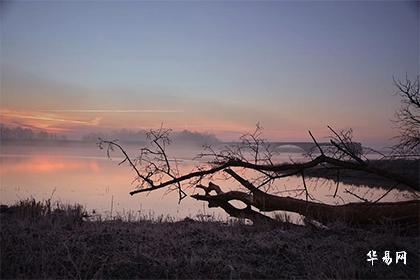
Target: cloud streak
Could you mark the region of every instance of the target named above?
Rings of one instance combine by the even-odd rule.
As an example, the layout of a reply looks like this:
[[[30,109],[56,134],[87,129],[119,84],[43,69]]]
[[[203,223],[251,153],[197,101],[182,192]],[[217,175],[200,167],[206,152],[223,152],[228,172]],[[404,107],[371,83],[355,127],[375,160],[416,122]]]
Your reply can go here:
[[[182,113],[185,111],[181,110],[172,110],[152,109],[144,109],[124,110],[112,109],[108,110],[100,109],[60,109],[58,110],[42,110],[42,112],[56,112],[77,113]]]
[[[4,111],[0,111],[0,116],[8,118],[13,118],[35,120],[39,121],[56,122],[71,124],[88,125],[98,125],[101,118],[97,117],[91,120],[83,120],[69,119],[55,116],[38,114],[28,114],[13,112]]]

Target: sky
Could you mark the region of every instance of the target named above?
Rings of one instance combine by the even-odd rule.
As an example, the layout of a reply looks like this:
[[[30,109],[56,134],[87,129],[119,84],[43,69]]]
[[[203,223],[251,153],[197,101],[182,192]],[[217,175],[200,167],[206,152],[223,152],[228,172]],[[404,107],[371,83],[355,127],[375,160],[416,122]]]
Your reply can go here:
[[[307,131],[311,130],[318,138],[327,136],[327,124],[337,129],[353,128],[356,140],[369,144],[387,144],[390,138],[398,134],[391,120],[400,103],[393,84],[393,78],[415,77],[419,72],[420,23],[418,2],[391,1],[385,2],[300,1],[296,2],[275,1],[217,2],[193,1],[154,2],[132,1],[59,1],[22,1],[18,2],[4,2],[0,5],[1,43],[0,55],[1,69],[0,122],[9,125],[16,125],[71,135],[122,128],[136,129],[160,127],[161,123],[176,130],[188,129],[193,131],[214,133],[220,139],[233,140],[243,133],[253,130],[258,121],[264,129],[264,137],[274,140],[310,141]]]

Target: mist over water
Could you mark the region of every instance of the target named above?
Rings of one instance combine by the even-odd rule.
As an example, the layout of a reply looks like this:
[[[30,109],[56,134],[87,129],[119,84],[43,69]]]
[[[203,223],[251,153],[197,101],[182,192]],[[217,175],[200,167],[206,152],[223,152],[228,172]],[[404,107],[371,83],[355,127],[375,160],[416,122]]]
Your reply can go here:
[[[136,187],[132,183],[135,173],[128,165],[117,165],[123,159],[118,152],[111,153],[111,159],[108,158],[105,151],[98,148],[95,143],[75,143],[44,145],[18,145],[9,143],[1,145],[0,160],[0,203],[9,204],[22,199],[33,197],[40,200],[52,198],[53,201],[59,201],[67,203],[79,203],[87,208],[105,216],[123,215],[130,213],[135,215],[170,216],[180,220],[187,216],[193,217],[202,214],[225,218],[226,214],[220,209],[208,208],[206,203],[197,201],[187,196],[179,205],[177,191],[170,192],[166,189],[130,196],[129,192]],[[376,188],[358,187],[340,184],[339,195],[334,198],[335,182],[326,180],[317,180],[311,179],[306,182],[314,199],[333,204],[339,204],[358,200],[342,191],[346,188],[373,200],[383,194],[384,190]],[[189,172],[198,164],[204,164],[192,158],[203,150],[197,146],[173,145],[168,151],[170,157],[178,160],[181,174]],[[296,191],[292,192],[286,190],[302,189],[302,179],[298,177],[290,177],[277,181],[277,188],[272,192],[280,195],[304,198],[304,194]],[[288,147],[286,152],[282,153],[276,158],[277,162],[304,160],[300,150]],[[221,176],[213,178],[214,183],[221,185],[226,191],[239,187],[237,183]],[[395,190],[386,197],[384,201],[403,200],[406,193]],[[133,157],[139,154],[140,146],[132,145],[125,145],[129,155]],[[192,194],[199,190],[186,189],[187,193]]]

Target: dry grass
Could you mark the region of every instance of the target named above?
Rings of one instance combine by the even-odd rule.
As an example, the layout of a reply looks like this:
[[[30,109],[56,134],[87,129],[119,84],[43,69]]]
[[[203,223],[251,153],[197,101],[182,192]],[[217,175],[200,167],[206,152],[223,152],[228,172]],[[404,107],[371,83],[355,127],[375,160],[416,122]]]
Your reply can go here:
[[[227,225],[221,222],[204,220],[198,221],[188,220],[177,222],[169,222],[165,220],[124,219],[87,221],[87,215],[80,206],[66,206],[31,200],[27,200],[10,207],[1,207],[1,260],[1,278],[70,278],[74,279],[111,278],[127,279],[138,278],[236,278],[299,278],[318,279],[335,278],[339,279],[372,278],[378,279],[419,278],[419,234],[408,234],[396,227],[385,226],[366,229],[351,228],[337,224],[326,230],[321,231],[300,227],[286,229],[265,227],[255,227],[238,223]],[[408,262],[406,266],[393,264],[387,266],[379,260],[373,267],[366,261],[366,253],[370,250],[376,250],[381,257],[384,250],[405,250],[408,254]]]

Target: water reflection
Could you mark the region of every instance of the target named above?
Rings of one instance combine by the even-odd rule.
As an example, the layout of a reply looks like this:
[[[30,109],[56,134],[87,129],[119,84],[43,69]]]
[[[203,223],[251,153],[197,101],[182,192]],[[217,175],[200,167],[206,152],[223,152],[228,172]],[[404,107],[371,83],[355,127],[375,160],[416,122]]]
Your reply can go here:
[[[51,147],[38,147],[34,149],[30,147],[2,146],[0,157],[0,203],[12,203],[20,199],[31,197],[38,199],[48,199],[54,191],[53,200],[59,200],[66,203],[80,203],[90,210],[94,209],[100,213],[109,214],[111,207],[111,200],[113,200],[113,214],[122,214],[129,211],[136,212],[140,211],[148,215],[169,215],[182,218],[190,214],[200,212],[204,209],[211,214],[220,215],[221,211],[208,211],[204,206],[204,202],[197,202],[189,198],[184,200],[182,204],[178,206],[178,197],[176,193],[165,194],[165,190],[158,191],[148,194],[137,195],[132,197],[128,194],[134,187],[130,183],[134,177],[133,173],[128,167],[118,166],[119,157],[110,160],[94,145],[86,147],[67,147],[63,148]],[[182,164],[184,169],[193,167],[187,162]]]
[[[40,155],[32,156],[28,157],[28,156],[21,157],[21,155],[10,155],[6,156],[3,156],[2,163],[2,167],[0,171],[0,175],[5,176],[8,174],[16,172],[19,173],[24,174],[32,172],[37,173],[65,172],[73,171],[75,170],[79,172],[99,172],[100,170],[98,163],[94,161],[89,161],[77,159],[68,160],[60,158],[53,157],[53,158],[46,156]]]
[[[120,158],[109,160],[104,153],[93,145],[78,147],[35,147],[2,146],[0,157],[0,203],[12,203],[17,200],[32,197],[39,199],[47,199],[54,193],[53,200],[59,200],[66,203],[80,203],[90,210],[94,209],[100,213],[109,214],[112,201],[113,213],[122,214],[130,211],[135,213],[142,212],[143,214],[168,215],[178,218],[200,214],[225,217],[225,213],[218,209],[209,209],[204,202],[199,202],[188,197],[178,204],[178,194],[174,192],[167,193],[167,190],[160,190],[147,194],[139,194],[132,197],[128,194],[134,187],[130,183],[135,176],[128,166],[122,167],[118,165]],[[341,184],[337,196],[333,197],[336,185],[334,181],[320,180],[308,180],[307,185],[314,199],[332,204],[340,204],[359,200],[343,190],[347,189],[373,200],[383,194],[385,190],[351,186]],[[304,198],[306,194],[302,192],[302,180],[298,177],[290,177],[278,181],[277,188],[272,192],[279,195]],[[192,170],[196,162],[185,160],[194,156],[194,151],[182,152],[178,151],[177,158],[184,159],[180,165],[181,171],[185,173]],[[238,183],[220,176],[212,179],[226,190],[235,189],[239,187]],[[410,198],[408,193],[395,190],[386,197],[383,201],[392,201]],[[291,156],[287,154],[286,161]]]

